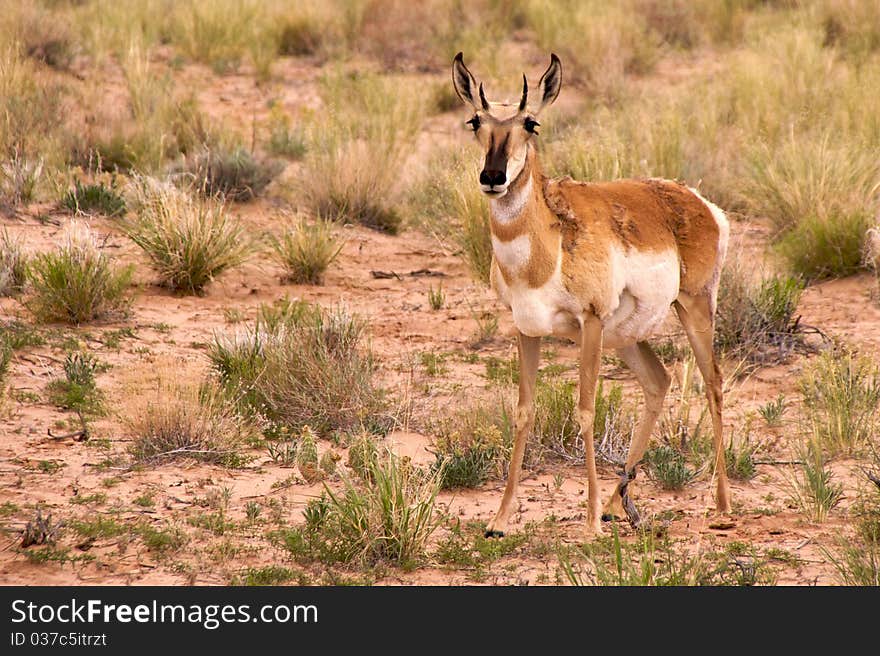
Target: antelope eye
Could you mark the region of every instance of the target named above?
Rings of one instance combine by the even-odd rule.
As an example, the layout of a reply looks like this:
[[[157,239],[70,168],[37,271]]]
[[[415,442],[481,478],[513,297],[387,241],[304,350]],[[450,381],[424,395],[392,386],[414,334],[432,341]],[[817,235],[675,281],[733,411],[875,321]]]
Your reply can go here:
[[[536,128],[541,124],[532,118],[526,118],[524,122],[524,126],[525,130],[533,134],[537,134]]]
[[[466,124],[471,126],[472,129],[475,133],[479,128],[481,123],[479,116],[474,116],[473,118],[466,122]]]

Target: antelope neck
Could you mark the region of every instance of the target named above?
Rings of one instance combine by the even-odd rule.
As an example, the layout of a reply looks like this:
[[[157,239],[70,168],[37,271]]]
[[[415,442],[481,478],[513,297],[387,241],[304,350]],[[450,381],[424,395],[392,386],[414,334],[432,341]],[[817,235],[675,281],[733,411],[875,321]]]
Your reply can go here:
[[[535,191],[535,177],[537,170],[534,160],[535,154],[530,150],[523,168],[515,180],[511,182],[506,194],[500,198],[489,201],[491,213],[491,232],[503,242],[514,238],[529,231],[528,218],[535,211],[529,211],[530,202],[540,202]]]

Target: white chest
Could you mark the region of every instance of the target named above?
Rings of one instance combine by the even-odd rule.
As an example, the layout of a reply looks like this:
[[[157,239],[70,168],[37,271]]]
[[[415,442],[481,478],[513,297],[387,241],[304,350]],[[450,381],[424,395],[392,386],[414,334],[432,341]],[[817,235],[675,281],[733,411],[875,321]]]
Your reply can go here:
[[[500,299],[511,309],[514,323],[519,331],[533,337],[553,335],[570,336],[578,332],[578,304],[563,284],[561,272],[561,257],[557,255],[556,267],[550,278],[540,287],[535,288],[528,285],[525,276],[518,276],[528,262],[529,250],[528,234],[523,241],[512,240],[500,243],[501,248],[497,248],[493,237],[493,245],[496,261],[513,277],[509,285],[498,271],[494,273],[493,282]]]

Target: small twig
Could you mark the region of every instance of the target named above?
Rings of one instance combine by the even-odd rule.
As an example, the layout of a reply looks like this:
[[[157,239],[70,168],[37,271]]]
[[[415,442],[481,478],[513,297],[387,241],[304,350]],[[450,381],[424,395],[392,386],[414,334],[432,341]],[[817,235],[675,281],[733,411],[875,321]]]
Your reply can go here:
[[[802,465],[804,461],[798,460],[754,460],[754,465]]]
[[[378,279],[388,279],[395,278],[398,280],[402,280],[402,277],[394,271],[389,272],[376,270],[371,270],[370,273],[373,278]]]
[[[446,277],[446,273],[440,271],[424,268],[419,270],[411,271],[409,274],[410,276],[415,277]]]
[[[83,427],[82,429],[68,433],[56,435],[52,433],[51,428],[46,430],[49,438],[56,440],[60,440],[72,438],[76,441],[87,441],[89,437],[88,427]]]

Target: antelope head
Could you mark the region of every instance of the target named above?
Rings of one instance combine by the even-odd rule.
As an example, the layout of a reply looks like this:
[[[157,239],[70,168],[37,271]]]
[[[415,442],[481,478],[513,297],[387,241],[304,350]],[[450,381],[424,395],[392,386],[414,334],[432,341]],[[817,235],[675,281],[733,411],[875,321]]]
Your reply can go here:
[[[510,184],[514,182],[525,167],[530,140],[538,133],[538,115],[557,98],[561,85],[561,62],[555,54],[551,54],[551,63],[541,78],[538,87],[540,102],[535,111],[529,111],[529,92],[527,79],[524,73],[522,95],[518,104],[488,102],[481,82],[478,86],[474,77],[463,62],[463,56],[460,51],[453,60],[453,85],[460,99],[474,109],[475,113],[466,123],[472,130],[485,153],[484,166],[478,178],[482,192],[490,198],[499,198],[505,195]]]

